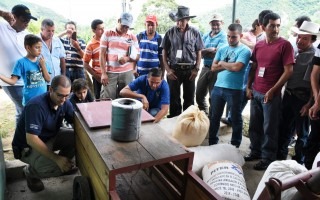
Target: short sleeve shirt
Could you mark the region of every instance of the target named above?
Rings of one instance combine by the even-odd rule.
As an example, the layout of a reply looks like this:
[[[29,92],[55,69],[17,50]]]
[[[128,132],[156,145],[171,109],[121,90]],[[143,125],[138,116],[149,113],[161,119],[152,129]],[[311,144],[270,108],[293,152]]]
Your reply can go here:
[[[17,76],[19,79],[22,78],[24,82],[23,93],[23,100],[22,104],[25,105],[32,97],[37,96],[46,92],[47,90],[47,84],[40,69],[39,65],[39,61],[33,62],[28,59],[29,58],[23,57],[17,61],[13,69],[12,75]],[[47,68],[49,75],[51,72],[51,68]]]
[[[241,44],[237,47],[225,46],[219,49],[218,50],[215,56],[214,60],[217,61],[227,61],[230,63],[239,63],[237,62],[243,63],[244,66],[242,67],[240,71],[236,72],[227,70],[220,71],[217,76],[217,80],[216,81],[215,86],[224,88],[242,90],[243,88],[244,75],[249,63],[251,52],[249,48],[245,45]]]
[[[196,29],[188,25],[185,32],[183,33],[175,26],[171,28],[166,32],[162,42],[161,47],[168,52],[168,60],[170,64],[170,65],[174,65],[178,63],[195,63],[197,59],[197,52],[203,49],[204,47],[200,32]],[[182,54],[181,57],[177,54],[178,50],[182,50]]]
[[[269,44],[264,40],[259,42],[255,45],[251,59],[252,61],[257,63],[257,67],[255,76],[254,80],[253,89],[263,94],[270,90],[276,83],[284,72],[284,66],[287,65],[294,64],[294,52],[291,44],[286,39],[280,38],[275,41]],[[258,76],[260,70],[260,74],[264,70],[263,76]],[[278,91],[275,93],[280,94],[281,91]]]
[[[202,37],[204,44],[205,48],[209,48],[213,47],[216,48],[220,48],[224,46],[228,45],[226,33],[224,31],[220,31],[218,34],[212,37],[210,36],[211,32],[210,32],[206,34]],[[204,65],[212,66],[213,58],[204,58]]]
[[[128,85],[129,87],[132,91],[136,91],[137,93],[145,95],[149,102],[149,106],[151,110],[153,108],[157,108],[161,109],[161,106],[170,104],[170,100],[169,89],[168,83],[164,80],[163,79],[159,86],[156,90],[152,90],[149,85],[148,78],[147,80],[148,75],[144,75],[139,77],[132,82]]]
[[[68,99],[66,102],[56,110],[51,106],[51,101],[49,92],[47,92],[34,98],[29,101],[25,107],[19,120],[17,126],[13,140],[12,145],[17,147],[24,148],[28,146],[26,140],[26,133],[37,135],[44,142],[48,141],[48,140],[56,135],[61,128],[63,119],[66,119],[71,124],[73,120],[73,109],[72,105]]]

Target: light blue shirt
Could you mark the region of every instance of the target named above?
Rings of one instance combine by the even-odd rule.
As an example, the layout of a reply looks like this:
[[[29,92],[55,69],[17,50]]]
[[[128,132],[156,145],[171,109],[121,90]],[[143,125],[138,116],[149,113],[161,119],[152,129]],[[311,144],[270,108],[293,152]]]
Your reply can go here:
[[[33,62],[27,58],[23,57],[17,61],[13,69],[12,75],[17,76],[19,79],[22,78],[24,83],[23,92],[23,100],[22,104],[24,105],[33,97],[37,96],[46,92],[47,90],[47,85],[44,79],[42,72],[40,71],[39,60],[35,62]],[[49,75],[51,72],[50,68],[47,68]]]
[[[227,38],[227,36],[225,32],[221,30],[218,34],[212,37],[210,36],[211,32],[211,31],[203,36],[202,39],[204,43],[206,49],[207,48],[212,48],[210,47],[219,48],[228,45]],[[204,58],[204,65],[208,65],[211,66],[213,61],[213,58]]]
[[[51,82],[54,77],[61,74],[60,62],[60,58],[65,58],[66,56],[65,50],[63,45],[59,38],[55,37],[52,38],[52,49],[51,53],[46,43],[42,40],[40,33],[39,36],[41,38],[42,42],[42,55],[44,56],[47,66],[48,70],[50,67],[51,71],[51,78],[50,83],[47,84],[51,86]]]
[[[245,45],[241,44],[240,45],[236,47],[226,46],[218,49],[218,50],[215,56],[214,61],[226,61],[230,63],[233,63],[240,62],[244,64],[240,71],[236,72],[227,70],[220,71],[217,76],[217,80],[215,84],[215,86],[224,88],[242,90],[243,86],[244,77],[246,69],[248,66],[251,54],[251,53],[250,49]]]

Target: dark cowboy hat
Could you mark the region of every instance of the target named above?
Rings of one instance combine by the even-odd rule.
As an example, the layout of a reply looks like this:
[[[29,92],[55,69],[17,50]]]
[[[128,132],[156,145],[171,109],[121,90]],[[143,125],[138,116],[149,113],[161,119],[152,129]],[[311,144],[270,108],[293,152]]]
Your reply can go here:
[[[187,18],[193,18],[197,16],[190,16],[189,13],[189,8],[184,6],[178,6],[178,11],[176,13],[172,12],[169,13],[169,16],[171,20],[176,22],[176,21]]]

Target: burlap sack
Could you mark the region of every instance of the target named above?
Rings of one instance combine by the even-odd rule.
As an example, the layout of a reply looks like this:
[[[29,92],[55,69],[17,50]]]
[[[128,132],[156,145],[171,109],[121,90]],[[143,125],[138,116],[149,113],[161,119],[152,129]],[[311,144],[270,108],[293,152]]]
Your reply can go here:
[[[208,132],[209,128],[210,122],[204,111],[200,111],[198,107],[193,105],[192,105],[183,112],[178,118],[175,127],[173,131],[173,137],[177,139],[179,142],[188,147],[197,146],[201,144],[205,138]]]

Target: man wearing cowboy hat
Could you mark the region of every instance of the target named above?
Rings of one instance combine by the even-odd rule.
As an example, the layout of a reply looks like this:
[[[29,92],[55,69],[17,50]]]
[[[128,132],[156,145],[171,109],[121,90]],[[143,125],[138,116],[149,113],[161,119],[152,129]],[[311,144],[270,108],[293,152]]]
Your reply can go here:
[[[287,82],[282,102],[282,121],[280,124],[280,128],[278,145],[278,152],[277,159],[284,160],[287,158],[288,152],[288,146],[293,135],[292,130],[295,129],[298,137],[295,146],[295,154],[292,158],[302,165],[304,162],[303,148],[305,147],[309,132],[309,124],[308,111],[312,104],[312,95],[310,79],[310,75],[312,67],[312,61],[315,51],[313,44],[316,40],[320,26],[314,23],[305,20],[300,27],[294,27],[290,30],[297,34],[296,44],[298,51],[295,56],[295,63],[293,66],[293,73]]]
[[[294,62],[294,58],[293,49],[290,43],[286,39],[279,37],[279,34],[281,22],[280,16],[275,13],[268,13],[263,19],[263,23],[262,27],[266,34],[266,39],[257,43],[254,48],[251,59],[253,63],[249,74],[247,88],[247,97],[251,99],[250,110],[250,115],[249,132],[251,144],[250,147],[251,153],[245,157],[245,161],[261,160],[253,166],[255,170],[264,170],[268,167],[270,163],[277,159],[278,139],[280,115],[281,97],[281,90],[283,86],[290,77],[291,76]]]
[[[319,80],[320,74],[320,45],[318,45],[313,59],[313,67],[311,75],[311,83],[313,95],[314,104],[312,106],[309,110],[309,116],[311,120],[310,122],[311,126],[311,130],[309,135],[305,149],[305,162],[304,162],[307,169],[311,169],[312,164],[317,154],[320,150],[320,95],[320,78]],[[320,36],[320,33],[318,33],[318,36]],[[319,24],[318,27],[320,26]]]
[[[27,28],[31,19],[36,20],[38,18],[33,17],[29,9],[25,5],[20,4],[13,6],[11,13],[0,10],[0,16],[4,18],[8,22],[0,22],[0,67],[0,74],[10,77],[14,66],[15,62],[22,57],[24,57],[27,53],[24,47],[24,37],[29,33],[25,29]],[[23,81],[21,78],[14,86],[10,86],[0,80],[0,84],[3,89],[10,98],[14,102],[16,110],[16,124],[23,110],[22,101],[22,95]]]
[[[167,73],[167,79],[170,90],[170,113],[168,117],[174,117],[181,114],[182,110],[180,95],[180,87],[183,83],[183,95],[184,99],[183,106],[183,110],[186,110],[189,106],[194,104],[195,86],[195,79],[198,73],[201,61],[201,51],[204,47],[199,31],[193,27],[189,26],[188,21],[196,16],[189,16],[189,8],[182,6],[178,6],[178,11],[174,14],[171,13],[170,18],[177,22],[176,26],[169,29],[164,36],[161,46],[163,49],[163,63]]]
[[[211,31],[202,37],[205,47],[201,52],[202,54],[204,65],[202,69],[197,82],[196,95],[196,101],[200,110],[204,110],[207,115],[209,114],[209,110],[207,102],[206,97],[208,93],[210,94],[214,84],[217,78],[217,73],[211,71],[211,67],[213,60],[218,48],[228,45],[226,33],[222,30],[223,22],[223,17],[219,14],[213,14],[212,18],[211,18],[209,23],[211,27]],[[210,96],[209,94],[209,103],[210,101]]]

